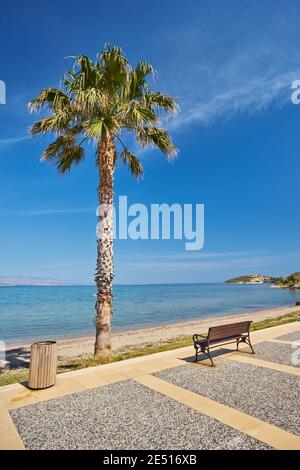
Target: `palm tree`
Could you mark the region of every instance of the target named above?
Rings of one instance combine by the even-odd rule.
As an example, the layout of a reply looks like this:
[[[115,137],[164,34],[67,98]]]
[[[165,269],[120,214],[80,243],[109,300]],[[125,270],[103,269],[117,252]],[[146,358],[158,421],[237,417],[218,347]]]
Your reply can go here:
[[[111,347],[112,285],[114,276],[113,267],[113,220],[112,213],[114,190],[114,172],[119,157],[123,163],[128,165],[133,176],[141,177],[143,173],[141,162],[125,145],[127,133],[131,133],[142,147],[151,145],[161,150],[167,159],[172,159],[177,153],[167,131],[161,126],[161,118],[176,112],[176,101],[171,97],[151,89],[148,78],[154,75],[154,68],[146,61],[140,61],[135,68],[131,67],[121,48],[106,44],[103,51],[99,53],[94,61],[83,55],[74,57],[74,67],[64,75],[60,89],[53,88],[43,89],[38,96],[29,103],[30,112],[39,112],[45,108],[48,114],[31,127],[32,136],[42,133],[53,133],[57,139],[46,147],[40,159],[55,162],[59,174],[67,173],[73,165],[78,165],[85,157],[84,143],[92,139],[96,147],[96,159],[99,177],[98,195],[100,210],[97,214],[101,229],[101,235],[97,242],[97,261],[95,275],[95,281],[97,286],[95,355],[110,354]]]

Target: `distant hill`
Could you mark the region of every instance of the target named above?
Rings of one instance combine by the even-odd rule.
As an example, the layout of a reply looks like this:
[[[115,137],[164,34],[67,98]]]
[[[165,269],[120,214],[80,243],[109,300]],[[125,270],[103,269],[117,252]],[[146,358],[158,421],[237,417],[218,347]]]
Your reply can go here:
[[[296,289],[300,289],[300,272],[295,272],[286,277],[281,277],[276,281],[275,285],[282,288]]]
[[[225,281],[226,283],[239,284],[258,284],[269,283],[273,283],[277,282],[279,278],[274,277],[266,275],[256,274],[249,274],[247,275],[239,276]]]
[[[0,286],[56,286],[71,285],[71,283],[63,281],[48,279],[37,278],[15,277],[0,276]]]
[[[286,277],[275,277],[266,275],[256,274],[252,274],[244,275],[229,279],[225,281],[226,283],[237,284],[255,284],[272,283],[275,287],[294,289],[300,289],[300,272],[295,272]]]

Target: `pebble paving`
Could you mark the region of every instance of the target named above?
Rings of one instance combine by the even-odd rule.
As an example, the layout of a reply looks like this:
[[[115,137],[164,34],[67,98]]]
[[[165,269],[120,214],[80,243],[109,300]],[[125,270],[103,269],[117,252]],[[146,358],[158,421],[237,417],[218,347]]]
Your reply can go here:
[[[65,396],[36,404],[15,409],[10,412],[17,429],[27,449],[104,449],[108,450],[121,449],[256,449],[269,449],[268,446],[254,439],[167,397],[149,389],[131,380],[121,382]],[[180,367],[175,376],[179,378],[184,370]],[[189,371],[193,372],[193,367],[188,366],[186,371],[190,380]],[[168,371],[171,376],[175,371]]]
[[[300,331],[296,331],[298,332],[293,332],[276,338],[276,339],[288,341],[300,341]]]
[[[154,374],[155,376],[179,386],[224,404],[295,434],[300,435],[300,415],[299,411],[300,395],[300,378],[294,375],[235,361],[221,361],[214,368],[197,364],[189,364],[165,370]]]
[[[275,343],[273,342],[263,342],[255,345],[255,350],[256,354],[254,357],[279,364],[283,364],[296,367],[299,366],[298,361],[295,361],[295,355],[293,354],[296,350],[292,348],[292,345]]]

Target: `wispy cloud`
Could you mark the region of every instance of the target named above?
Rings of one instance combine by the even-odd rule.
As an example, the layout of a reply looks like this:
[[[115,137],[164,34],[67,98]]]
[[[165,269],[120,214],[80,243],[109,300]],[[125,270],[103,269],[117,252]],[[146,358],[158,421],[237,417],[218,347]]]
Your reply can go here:
[[[61,209],[51,208],[49,209],[42,210],[22,211],[16,211],[2,212],[2,214],[6,215],[27,216],[31,217],[39,216],[56,215],[73,214],[92,213],[96,214],[96,208],[65,208]]]
[[[217,271],[234,272],[242,274],[249,272],[257,273],[261,270],[269,270],[274,264],[276,265],[284,260],[295,260],[300,256],[300,252],[289,252],[281,254],[272,254],[261,251],[242,251],[231,252],[226,252],[194,253],[190,252],[158,255],[153,261],[153,255],[148,260],[144,255],[142,260],[138,259],[125,261],[122,264],[122,268],[126,268],[130,270],[143,269],[150,271],[165,272],[174,272]]]
[[[273,256],[264,256],[260,257],[234,259],[223,261],[217,260],[190,262],[147,262],[147,261],[127,263],[126,268],[139,268],[160,270],[167,271],[186,271],[219,270],[228,270],[233,268],[240,269],[255,269],[264,266],[268,263],[273,261],[279,257]]]
[[[237,52],[230,59],[210,58],[209,63],[200,65],[196,62],[189,64],[190,72],[188,76],[182,77],[182,71],[177,68],[173,85],[171,89],[173,95],[179,97],[180,109],[177,115],[163,124],[173,132],[185,132],[188,127],[194,124],[202,126],[210,126],[220,120],[229,120],[238,115],[254,115],[274,109],[278,110],[291,103],[292,85],[293,80],[300,79],[300,57],[286,53],[278,53],[275,45],[273,49],[266,48],[253,44],[252,46]],[[151,147],[140,149],[137,145],[133,148],[139,156],[143,156],[152,151]]]
[[[249,252],[239,251],[216,252],[192,252],[184,251],[186,252],[168,254],[164,254],[162,255],[163,259],[190,259],[188,260],[194,259],[192,260],[199,259],[208,259],[213,258],[211,259],[225,258],[223,257],[228,258],[228,257],[233,258],[249,255]]]
[[[196,122],[204,125],[208,125],[221,118],[230,118],[237,114],[242,113],[254,114],[265,110],[272,106],[279,108],[283,106],[290,100],[291,90],[291,82],[300,76],[300,69],[277,75],[273,77],[268,76],[264,76],[247,80],[239,86],[223,90],[219,93],[206,99],[202,98],[196,99],[184,106],[181,112],[171,123],[171,129],[175,130],[191,123]]]
[[[201,10],[202,26],[200,28],[192,18],[189,25],[185,24],[175,38],[164,38],[168,48],[173,47],[174,52],[168,60],[168,75],[173,78],[167,85],[170,92],[179,99],[181,111],[169,126],[174,130],[186,129],[189,124],[211,125],[219,119],[230,118],[241,113],[253,114],[264,111],[274,106],[279,109],[290,101],[291,91],[291,83],[296,79],[300,79],[300,58],[296,45],[299,39],[299,34],[295,18],[295,12],[280,8],[280,17],[266,15],[266,9],[262,8],[261,14],[266,16],[266,22],[260,18],[254,32],[253,20],[257,19],[257,12],[246,1],[244,5],[239,5],[239,21],[217,21],[214,15],[223,12],[221,6],[212,12],[209,8]],[[243,36],[239,35],[243,29]]]
[[[0,138],[0,146],[7,146],[15,144],[29,139],[29,136],[25,136],[27,135],[18,137],[4,138]]]

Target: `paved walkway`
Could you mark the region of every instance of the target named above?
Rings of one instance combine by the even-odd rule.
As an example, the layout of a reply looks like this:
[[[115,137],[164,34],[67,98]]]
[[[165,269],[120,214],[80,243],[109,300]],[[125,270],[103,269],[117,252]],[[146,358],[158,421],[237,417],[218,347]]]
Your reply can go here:
[[[251,356],[246,348],[239,353],[230,348],[215,350],[216,368],[211,368],[205,359],[195,365],[193,348],[189,347],[106,365],[60,374],[54,387],[40,391],[32,391],[20,384],[0,387],[0,449],[219,449],[300,449],[300,368],[292,364],[292,355],[296,359],[300,357],[294,342],[300,339],[300,322],[267,329],[252,333],[252,340],[257,353]]]

